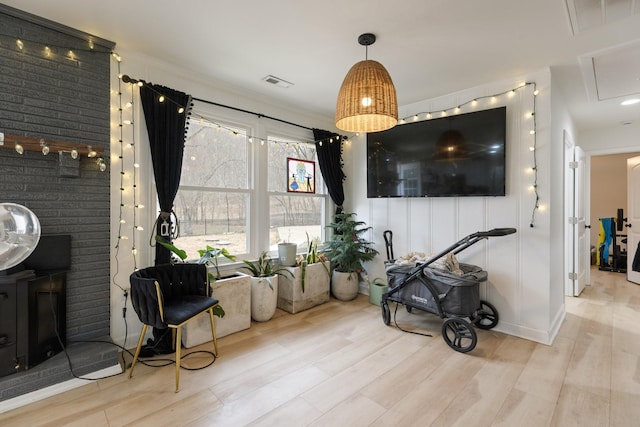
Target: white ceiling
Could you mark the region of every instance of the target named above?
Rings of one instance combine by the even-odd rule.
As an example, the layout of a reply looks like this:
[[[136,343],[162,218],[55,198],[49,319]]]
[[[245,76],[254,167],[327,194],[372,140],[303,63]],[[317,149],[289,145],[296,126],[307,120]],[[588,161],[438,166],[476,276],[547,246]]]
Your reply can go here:
[[[364,57],[365,49],[357,43],[357,36],[368,31],[376,34],[378,40],[369,50],[369,58],[383,63],[394,80],[400,106],[482,84],[550,67],[579,129],[615,125],[625,121],[640,120],[640,105],[621,107],[619,102],[633,94],[640,98],[640,0],[485,0],[481,1],[411,0],[396,2],[377,0],[276,0],[251,2],[239,0],[108,0],[4,0],[4,4],[118,43],[116,47],[143,53],[182,65],[185,72],[265,96],[276,102],[333,117],[338,89],[349,68]],[[267,83],[262,79],[268,75],[276,76],[294,84],[286,89]],[[126,73],[126,57],[122,67]]]

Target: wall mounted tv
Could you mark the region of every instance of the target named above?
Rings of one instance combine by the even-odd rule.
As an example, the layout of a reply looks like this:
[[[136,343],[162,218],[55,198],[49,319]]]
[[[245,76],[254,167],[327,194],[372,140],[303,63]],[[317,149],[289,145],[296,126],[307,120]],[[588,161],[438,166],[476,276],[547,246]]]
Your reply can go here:
[[[491,109],[399,125],[386,131],[367,134],[367,198],[394,197],[449,197],[472,196],[505,196],[505,186],[506,106]]]

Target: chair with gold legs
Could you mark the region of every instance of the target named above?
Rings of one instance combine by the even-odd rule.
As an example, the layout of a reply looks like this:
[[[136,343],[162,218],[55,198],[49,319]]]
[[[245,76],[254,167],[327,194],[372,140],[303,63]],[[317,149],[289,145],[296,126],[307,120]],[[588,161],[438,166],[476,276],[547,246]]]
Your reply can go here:
[[[176,374],[176,393],[179,389],[181,346],[181,327],[201,313],[208,312],[210,320],[215,356],[218,354],[213,310],[219,301],[211,296],[206,265],[202,264],[180,263],[181,264],[165,264],[141,269],[131,274],[130,278],[131,290],[131,299],[133,307],[143,325],[141,333],[132,363],[129,376],[131,378],[141,349],[148,326],[163,329],[170,328],[174,337]]]

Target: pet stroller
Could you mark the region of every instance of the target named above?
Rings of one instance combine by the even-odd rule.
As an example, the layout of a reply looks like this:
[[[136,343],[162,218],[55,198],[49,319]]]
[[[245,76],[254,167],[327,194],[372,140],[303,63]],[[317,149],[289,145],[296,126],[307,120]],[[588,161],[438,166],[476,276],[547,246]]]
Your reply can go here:
[[[512,234],[516,232],[516,228],[498,228],[487,231],[472,233],[436,255],[414,266],[396,265],[390,258],[385,267],[390,290],[382,295],[381,303],[382,317],[386,326],[390,325],[391,317],[389,306],[389,301],[405,305],[408,312],[415,308],[435,314],[444,319],[442,326],[442,337],[451,348],[459,352],[465,353],[474,349],[477,343],[477,335],[473,326],[483,329],[490,329],[496,326],[499,318],[498,313],[493,305],[480,299],[479,292],[480,283],[487,280],[487,272],[474,265],[460,263],[461,274],[430,266],[435,262],[451,253],[455,254],[484,239]],[[391,231],[385,231],[384,235],[387,246],[387,256],[392,255]]]

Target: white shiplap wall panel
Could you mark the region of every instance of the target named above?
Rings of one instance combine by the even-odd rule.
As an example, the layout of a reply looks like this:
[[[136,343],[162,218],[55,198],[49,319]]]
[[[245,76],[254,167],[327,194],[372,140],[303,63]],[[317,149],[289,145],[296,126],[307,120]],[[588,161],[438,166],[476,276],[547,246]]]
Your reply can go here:
[[[530,188],[533,184],[533,175],[525,171],[533,166],[530,148],[533,138],[529,133],[533,120],[524,113],[533,110],[533,87],[526,87],[515,92],[462,107],[462,113],[507,105],[507,180],[505,197],[393,199],[366,201],[366,192],[359,191],[352,196],[353,208],[369,210],[374,221],[374,227],[385,227],[374,232],[377,237],[387,228],[394,231],[394,250],[396,257],[412,250],[436,254],[470,233],[501,227],[515,227],[518,231],[514,235],[493,238],[476,244],[458,255],[461,261],[481,266],[489,272],[489,282],[481,287],[481,296],[497,307],[502,319],[496,330],[546,343],[551,341],[551,320],[558,316],[550,311],[550,290],[554,285],[550,265],[550,246],[556,244],[550,235],[549,211],[537,211],[535,228],[529,228],[535,197]],[[473,99],[508,91],[524,81],[536,81],[537,88],[549,92],[551,72],[544,70],[526,78],[493,83],[454,94],[405,106],[400,109],[400,117],[409,117],[416,113],[449,109]],[[550,96],[537,97],[538,145],[538,189],[541,196],[541,204],[549,203],[549,179],[551,175],[549,118]],[[366,188],[366,169],[360,164],[351,169],[354,188]],[[361,142],[353,144],[359,149],[349,152],[358,159],[366,159],[366,143],[364,137],[359,137]],[[372,263],[372,270],[384,273],[384,255]]]

